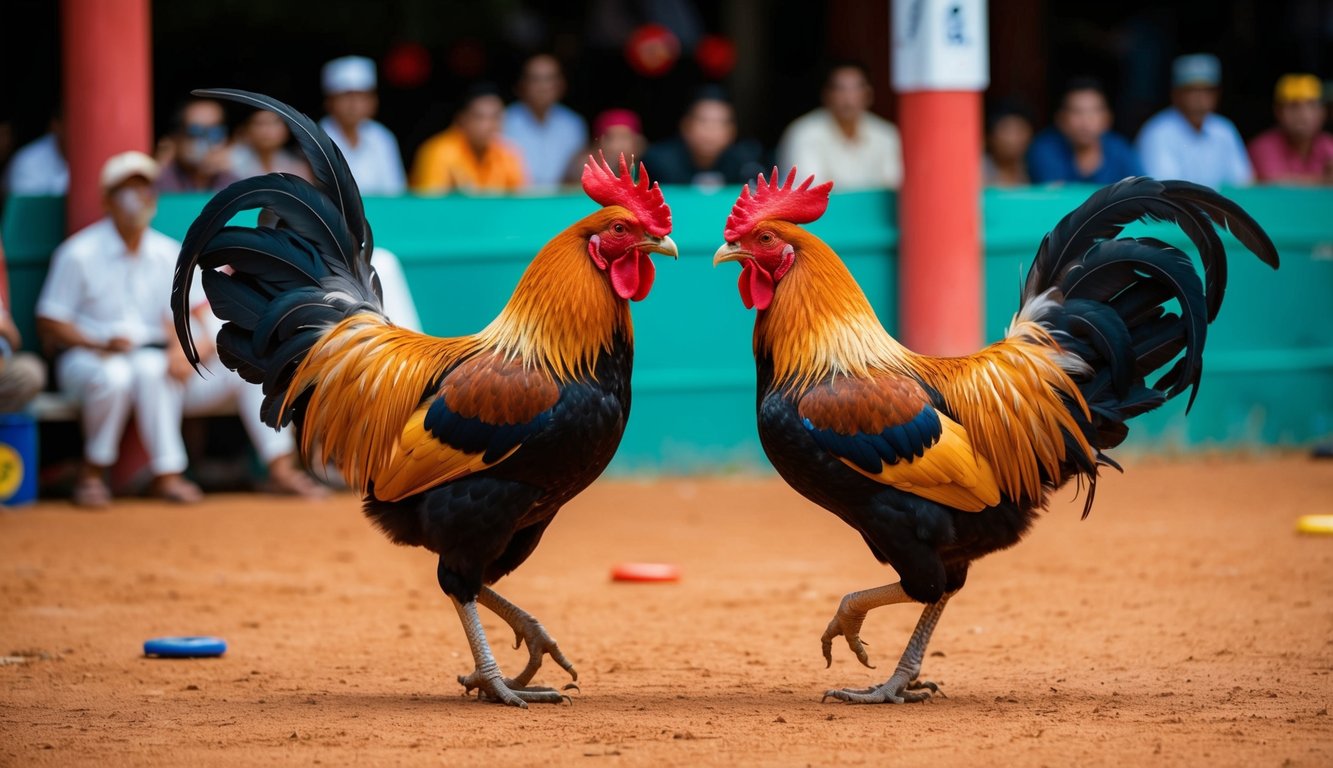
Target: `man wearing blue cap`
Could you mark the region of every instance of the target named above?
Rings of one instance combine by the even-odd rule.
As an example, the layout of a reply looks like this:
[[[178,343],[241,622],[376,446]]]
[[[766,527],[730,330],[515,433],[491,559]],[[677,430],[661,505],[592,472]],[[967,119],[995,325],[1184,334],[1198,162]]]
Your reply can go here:
[[[1156,114],[1143,125],[1137,140],[1137,148],[1146,174],[1157,178],[1185,180],[1215,188],[1225,185],[1244,185],[1252,182],[1253,172],[1241,137],[1231,120],[1214,113],[1218,100],[1221,69],[1219,60],[1211,54],[1193,54],[1178,57],[1172,64],[1172,106]]]

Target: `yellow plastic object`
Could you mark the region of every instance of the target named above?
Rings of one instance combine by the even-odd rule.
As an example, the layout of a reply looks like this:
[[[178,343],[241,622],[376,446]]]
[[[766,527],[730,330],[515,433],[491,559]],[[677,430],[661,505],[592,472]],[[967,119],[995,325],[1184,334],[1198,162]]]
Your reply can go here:
[[[1301,533],[1310,534],[1319,534],[1328,535],[1333,534],[1333,514],[1311,514],[1299,517],[1297,521],[1297,531]]]

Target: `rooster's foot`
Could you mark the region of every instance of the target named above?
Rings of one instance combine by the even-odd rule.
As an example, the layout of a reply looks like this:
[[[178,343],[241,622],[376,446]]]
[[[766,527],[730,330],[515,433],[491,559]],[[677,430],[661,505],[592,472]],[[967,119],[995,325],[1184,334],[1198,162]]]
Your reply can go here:
[[[831,698],[848,703],[865,704],[891,703],[896,704],[923,702],[936,693],[944,696],[938,685],[930,681],[913,679],[908,680],[906,675],[896,674],[882,685],[859,689],[834,689],[826,691],[821,701],[825,701]]]
[[[479,700],[488,701],[524,708],[530,703],[549,703],[556,704],[573,701],[568,695],[549,687],[515,685],[512,680],[500,678],[499,673],[485,674],[480,670],[475,670],[471,674],[458,676],[459,683],[465,687],[465,694],[477,689]]]
[[[520,688],[526,686],[541,666],[545,655],[549,656],[571,676],[572,681],[561,690],[577,690],[578,674],[574,666],[560,649],[556,641],[536,618],[514,605],[487,586],[479,596],[478,601],[506,621],[515,633],[515,649],[526,643],[529,653],[529,659],[524,669],[512,679],[506,680],[507,686]]]

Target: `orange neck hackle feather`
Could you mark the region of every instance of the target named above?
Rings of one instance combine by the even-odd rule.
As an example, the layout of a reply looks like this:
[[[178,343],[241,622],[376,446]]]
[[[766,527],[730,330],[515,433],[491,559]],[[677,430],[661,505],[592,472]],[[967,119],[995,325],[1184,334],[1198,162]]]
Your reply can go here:
[[[302,433],[302,453],[307,456],[325,455],[362,493],[394,457],[403,428],[446,370],[460,361],[486,350],[495,350],[544,371],[560,382],[592,374],[601,355],[611,349],[616,332],[631,333],[628,302],[615,296],[608,281],[587,256],[588,237],[615,218],[629,215],[625,209],[612,206],[590,215],[550,240],[535,256],[503,310],[488,327],[474,335],[440,339],[393,326],[378,314],[364,313],[348,317],[325,333],[298,367],[282,408],[288,409],[303,392],[310,391]]]
[[[775,385],[793,393],[832,376],[872,377],[878,371],[914,376],[941,394],[977,455],[992,466],[999,489],[1010,499],[1032,501],[1042,498],[1041,474],[1057,480],[1066,455],[1065,432],[1073,436],[1079,450],[1091,460],[1097,456],[1062,398],[1069,398],[1087,417],[1087,406],[1069,373],[1079,370],[1079,361],[1065,354],[1045,327],[1027,316],[1017,316],[1004,339],[968,357],[940,358],[915,354],[887,334],[859,285],[833,251],[818,238],[792,223],[768,221],[775,234],[796,248],[795,261],[778,286],[769,309],[758,314],[754,341],[756,354],[772,358]]]
[[[907,350],[885,331],[864,293],[838,257],[822,240],[793,223],[771,220],[762,224],[797,250],[792,266],[782,278],[769,308],[758,313],[754,341],[756,354],[765,353],[773,360],[775,381],[782,387],[800,388],[833,375],[869,376],[876,369],[906,373]]]
[[[588,239],[618,218],[630,217],[630,211],[613,204],[589,215],[552,239],[537,255],[518,283],[509,302],[493,322],[477,335],[488,346],[493,346],[529,364],[547,368],[559,382],[591,375],[602,352],[611,349],[615,332],[622,331],[628,337],[633,330],[627,301],[616,296],[605,274],[599,270],[588,255]]]

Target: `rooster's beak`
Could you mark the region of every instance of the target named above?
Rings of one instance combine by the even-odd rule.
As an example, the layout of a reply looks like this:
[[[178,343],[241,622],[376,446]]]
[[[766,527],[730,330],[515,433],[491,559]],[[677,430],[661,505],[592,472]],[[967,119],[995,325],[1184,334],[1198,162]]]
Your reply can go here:
[[[638,248],[643,251],[657,253],[665,255],[675,259],[679,258],[677,246],[669,236],[665,236],[658,238],[652,236],[648,236],[645,240],[638,244]]]
[[[748,258],[753,258],[752,254],[742,249],[740,245],[736,243],[724,243],[716,252],[713,261],[713,265],[716,266],[725,262],[738,262]]]

